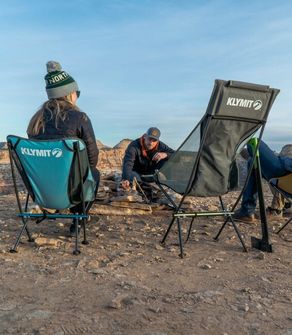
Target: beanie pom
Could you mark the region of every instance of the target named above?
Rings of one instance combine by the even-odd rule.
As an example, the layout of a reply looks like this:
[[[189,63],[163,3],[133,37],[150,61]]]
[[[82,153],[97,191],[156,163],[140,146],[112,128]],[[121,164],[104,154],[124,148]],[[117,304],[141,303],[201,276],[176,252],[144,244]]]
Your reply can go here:
[[[46,65],[47,67],[47,72],[49,73],[59,71],[63,70],[62,69],[61,64],[55,61],[48,61]]]

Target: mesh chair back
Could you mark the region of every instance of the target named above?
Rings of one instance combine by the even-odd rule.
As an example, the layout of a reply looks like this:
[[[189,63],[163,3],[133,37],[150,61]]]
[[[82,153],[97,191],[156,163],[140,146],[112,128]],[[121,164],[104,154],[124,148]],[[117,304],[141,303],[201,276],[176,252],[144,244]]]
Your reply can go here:
[[[12,135],[8,135],[7,141],[12,151],[13,157],[17,167],[28,190],[34,201],[39,205],[46,208],[61,209],[69,208],[80,202],[81,182],[78,171],[78,162],[74,148],[74,143],[78,143],[82,157],[82,172],[84,187],[84,201],[90,201],[94,199],[95,182],[90,171],[85,144],[79,139],[61,139],[45,141],[41,140],[34,140],[22,138]]]
[[[235,164],[235,157],[238,149],[244,142],[264,125],[267,119],[269,112],[279,90],[270,88],[266,86],[240,82],[216,80],[206,113],[199,123],[175,153],[158,172],[158,179],[160,183],[169,187],[178,193],[204,197],[222,195],[226,193],[237,185],[237,172]]]

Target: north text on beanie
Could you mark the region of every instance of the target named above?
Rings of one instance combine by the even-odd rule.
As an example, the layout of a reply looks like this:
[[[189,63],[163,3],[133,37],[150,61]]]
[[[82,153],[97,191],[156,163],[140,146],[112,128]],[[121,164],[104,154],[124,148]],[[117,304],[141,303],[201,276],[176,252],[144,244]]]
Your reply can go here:
[[[63,71],[61,66],[58,62],[54,61],[50,61],[46,63],[47,69],[47,74],[45,77],[47,94],[49,99],[64,97],[75,91],[79,91],[78,85],[75,81],[67,72]]]

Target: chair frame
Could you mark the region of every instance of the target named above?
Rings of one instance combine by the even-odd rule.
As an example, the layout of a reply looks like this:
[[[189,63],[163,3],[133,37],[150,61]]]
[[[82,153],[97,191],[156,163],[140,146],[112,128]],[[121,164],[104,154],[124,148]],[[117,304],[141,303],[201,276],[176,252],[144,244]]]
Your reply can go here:
[[[257,141],[251,165],[246,178],[245,183],[237,199],[231,209],[227,209],[223,202],[222,196],[220,194],[219,199],[221,210],[212,212],[197,212],[197,211],[188,213],[182,209],[182,206],[191,189],[193,180],[197,172],[199,161],[203,148],[209,126],[212,119],[226,119],[230,120],[237,119],[230,116],[228,118],[210,113],[207,117],[202,138],[195,162],[184,193],[178,205],[177,206],[168,194],[165,188],[159,180],[159,171],[157,170],[153,176],[154,180],[169,201],[174,211],[172,219],[160,244],[164,244],[175,221],[176,221],[177,225],[180,253],[179,255],[182,259],[184,254],[183,249],[182,233],[180,219],[191,218],[185,243],[189,240],[193,223],[196,217],[221,216],[227,218],[218,233],[213,239],[217,241],[220,235],[227,223],[231,223],[242,246],[244,251],[247,252],[247,248],[244,242],[236,224],[232,216],[247,186],[249,178],[252,172],[253,166],[257,156],[256,153],[264,131],[266,122],[265,117],[261,120],[255,120],[251,118],[242,120],[255,124],[255,131],[247,136],[246,141],[257,132],[259,131],[258,141]],[[271,251],[268,234],[267,224],[265,215],[265,211],[261,210],[262,214],[262,228],[263,236],[262,243],[253,243],[253,246],[266,251]],[[271,89],[271,96],[268,103],[265,116],[266,114],[266,117],[279,90],[275,89]],[[260,192],[262,195],[262,187],[260,175],[257,179],[257,184]],[[260,197],[261,207],[264,207],[264,202],[263,195]],[[257,174],[260,174],[260,165],[258,160],[258,165]],[[200,125],[203,120],[206,116],[205,114],[197,126]],[[257,85],[249,84],[252,89]],[[191,135],[193,131],[184,142],[184,144]],[[208,110],[211,103],[211,99],[207,109]]]
[[[81,221],[81,225],[83,228],[83,239],[82,244],[86,245],[89,244],[86,234],[86,226],[89,216],[87,212],[90,203],[85,205],[84,187],[82,181],[82,176],[79,139],[75,139],[79,141],[73,142],[73,147],[74,155],[76,155],[77,159],[79,178],[80,182],[81,194],[82,213],[76,214],[49,213],[46,209],[41,208],[42,213],[32,213],[28,211],[29,199],[33,199],[33,191],[20,160],[19,159],[16,152],[13,147],[13,144],[8,140],[8,147],[11,171],[17,204],[19,212],[17,215],[22,221],[22,227],[16,239],[16,242],[10,250],[11,253],[16,253],[22,235],[25,230],[28,237],[28,242],[34,242],[35,240],[29,231],[28,224],[29,219],[36,219],[36,225],[46,219],[75,219],[75,241],[73,254],[77,255],[81,253],[78,242],[78,221]],[[22,180],[27,190],[27,194],[24,206],[22,205],[19,194],[19,189],[17,185],[16,168],[19,172]],[[19,143],[17,142],[15,146]]]

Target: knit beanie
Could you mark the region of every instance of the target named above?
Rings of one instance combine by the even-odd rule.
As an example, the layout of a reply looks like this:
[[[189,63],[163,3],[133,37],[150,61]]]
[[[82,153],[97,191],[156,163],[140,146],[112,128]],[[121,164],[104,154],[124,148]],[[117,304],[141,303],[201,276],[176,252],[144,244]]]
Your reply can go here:
[[[49,99],[64,97],[75,91],[79,91],[78,85],[75,81],[67,72],[63,71],[61,66],[58,62],[54,61],[50,61],[46,63],[47,69],[47,75],[45,76],[46,86],[46,91]]]

